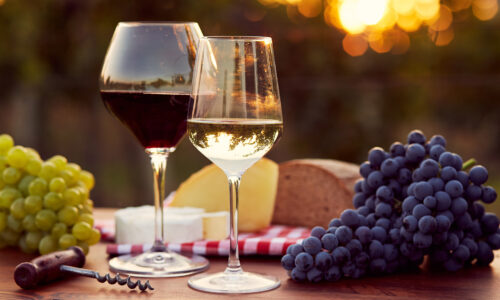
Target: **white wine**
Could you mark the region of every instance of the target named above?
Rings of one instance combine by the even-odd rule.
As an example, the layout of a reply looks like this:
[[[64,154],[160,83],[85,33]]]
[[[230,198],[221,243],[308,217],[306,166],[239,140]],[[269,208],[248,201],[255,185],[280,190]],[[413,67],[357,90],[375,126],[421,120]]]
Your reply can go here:
[[[268,152],[281,135],[283,126],[282,121],[265,119],[190,119],[188,122],[188,134],[189,138],[195,147],[204,155],[228,174],[233,175],[240,175]]]

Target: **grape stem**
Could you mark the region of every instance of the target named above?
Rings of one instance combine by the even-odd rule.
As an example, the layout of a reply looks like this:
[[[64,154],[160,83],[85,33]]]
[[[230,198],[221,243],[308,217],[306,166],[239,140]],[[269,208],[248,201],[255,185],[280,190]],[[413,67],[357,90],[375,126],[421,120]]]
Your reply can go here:
[[[462,170],[466,170],[470,168],[477,163],[475,159],[473,158],[472,158],[468,160],[464,163],[463,162]]]

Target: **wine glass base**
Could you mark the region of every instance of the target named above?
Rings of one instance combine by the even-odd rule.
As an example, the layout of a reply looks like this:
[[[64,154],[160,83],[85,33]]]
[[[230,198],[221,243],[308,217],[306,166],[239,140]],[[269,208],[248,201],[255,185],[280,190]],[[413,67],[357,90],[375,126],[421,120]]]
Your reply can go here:
[[[110,271],[117,273],[130,275],[136,277],[150,277],[154,278],[179,277],[194,274],[203,271],[208,268],[209,264],[208,260],[202,256],[185,254],[182,255],[174,252],[148,252],[137,255],[124,255],[113,258],[109,261]]]
[[[189,287],[200,291],[214,293],[254,293],[268,291],[276,288],[280,286],[280,282],[278,278],[273,276],[247,272],[240,272],[236,274],[232,274],[226,271],[227,272],[223,272],[208,274],[201,274],[191,277],[188,281]]]

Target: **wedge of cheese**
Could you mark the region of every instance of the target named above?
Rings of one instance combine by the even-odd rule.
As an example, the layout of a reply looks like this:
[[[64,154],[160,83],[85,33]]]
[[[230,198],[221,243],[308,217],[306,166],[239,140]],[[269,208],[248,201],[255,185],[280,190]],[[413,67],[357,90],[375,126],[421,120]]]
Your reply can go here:
[[[269,159],[263,158],[247,170],[242,177],[239,193],[239,215],[238,223],[239,231],[246,232],[253,232],[265,228],[270,225],[273,213],[278,182],[278,165]],[[205,167],[193,174],[184,182],[180,185],[175,194],[169,206],[183,206],[204,208],[206,212],[229,211],[229,191],[227,178],[223,171],[213,164]]]

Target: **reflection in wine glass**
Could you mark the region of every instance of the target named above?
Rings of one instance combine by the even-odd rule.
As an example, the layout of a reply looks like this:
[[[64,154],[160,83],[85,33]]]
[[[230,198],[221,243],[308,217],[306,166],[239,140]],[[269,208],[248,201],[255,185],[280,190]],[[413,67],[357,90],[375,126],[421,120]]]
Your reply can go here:
[[[167,22],[135,22],[131,23],[119,23],[114,34],[105,58],[100,79],[101,97],[108,110],[122,122],[135,136],[150,157],[154,173],[155,215],[155,239],[151,251],[137,256],[127,255],[110,259],[110,268],[116,272],[131,274],[135,276],[160,277],[182,276],[204,270],[208,265],[208,261],[202,257],[194,255],[182,255],[167,251],[164,242],[164,226],[163,201],[165,197],[165,173],[168,155],[172,153],[186,132],[186,120],[192,84],[193,69],[197,50],[197,43],[202,34],[197,23]]]
[[[272,276],[258,274],[243,271],[240,265],[238,250],[238,189],[241,177],[245,171],[266,154],[280,137],[282,133],[282,114],[271,39],[267,37],[204,37],[200,39],[199,52],[195,65],[192,100],[188,116],[188,135],[190,140],[199,151],[225,172],[228,178],[230,194],[230,246],[228,266],[224,272],[209,274],[202,274],[192,277],[188,282],[190,287],[203,291],[218,293],[248,293],[265,291],[278,287],[280,283],[278,279]]]

